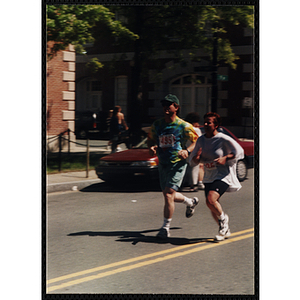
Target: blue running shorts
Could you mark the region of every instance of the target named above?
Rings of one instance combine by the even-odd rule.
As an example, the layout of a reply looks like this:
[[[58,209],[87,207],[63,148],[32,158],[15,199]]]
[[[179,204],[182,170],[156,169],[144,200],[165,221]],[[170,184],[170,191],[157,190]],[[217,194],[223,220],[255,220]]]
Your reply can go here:
[[[178,191],[182,183],[185,173],[187,167],[187,163],[186,160],[182,160],[178,162],[173,164],[159,164],[158,168],[159,172],[160,185],[162,190],[164,190],[166,186],[167,187],[174,189],[176,191]]]

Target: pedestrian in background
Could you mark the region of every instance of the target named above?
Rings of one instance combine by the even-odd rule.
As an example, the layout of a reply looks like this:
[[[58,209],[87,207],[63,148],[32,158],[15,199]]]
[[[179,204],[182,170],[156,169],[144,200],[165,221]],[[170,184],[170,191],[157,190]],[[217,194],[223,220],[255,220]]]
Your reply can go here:
[[[188,181],[190,188],[190,192],[194,192],[198,191],[198,187],[200,189],[204,189],[204,186],[202,180],[203,180],[204,172],[203,164],[200,164],[202,163],[192,166],[188,164],[186,172],[186,177]],[[191,124],[192,124],[194,129],[198,136],[199,137],[202,135],[199,122],[200,122],[200,117],[198,113],[196,112],[191,112],[186,116],[185,120]],[[186,146],[188,147],[191,143],[192,142],[188,141]]]
[[[206,203],[211,212],[214,219],[219,225],[219,231],[215,238],[217,241],[221,241],[230,236],[229,219],[228,215],[225,214],[219,201],[224,192],[230,192],[239,190],[241,187],[236,175],[236,162],[244,157],[244,152],[241,146],[233,139],[227,135],[217,131],[218,127],[220,126],[221,120],[220,116],[217,113],[211,112],[204,115],[204,126],[205,134],[199,137],[193,150],[190,157],[190,162],[193,164],[198,164],[203,161],[204,167],[204,179]]]
[[[187,158],[192,150],[194,149],[195,143],[198,137],[192,125],[179,118],[177,115],[180,108],[178,99],[175,95],[169,94],[161,102],[164,113],[164,118],[157,120],[152,124],[148,137],[148,147],[151,155],[157,155],[159,160],[159,164],[158,168],[159,172],[160,184],[164,198],[164,208],[163,212],[164,220],[163,224],[157,235],[158,238],[165,239],[170,236],[170,226],[175,208],[175,202],[186,204],[186,217],[190,217],[194,215],[195,208],[199,201],[197,197],[188,198],[178,192],[184,176],[187,164]],[[189,140],[193,143],[186,149],[186,143]]]
[[[111,153],[115,153],[118,145],[121,141],[121,136],[123,132],[128,130],[128,127],[125,120],[124,115],[121,111],[121,107],[119,106],[115,106],[113,110],[112,116],[110,122],[111,145],[112,149],[111,148]]]

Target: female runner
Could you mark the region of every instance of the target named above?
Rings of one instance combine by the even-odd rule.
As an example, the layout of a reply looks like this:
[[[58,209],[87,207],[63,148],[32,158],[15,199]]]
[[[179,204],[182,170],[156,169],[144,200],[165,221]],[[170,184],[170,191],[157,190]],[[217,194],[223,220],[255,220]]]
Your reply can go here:
[[[190,164],[193,165],[201,163],[200,162],[204,164],[204,175],[203,182],[205,186],[205,191],[206,203],[211,212],[214,219],[219,225],[219,231],[215,238],[217,241],[221,241],[230,236],[229,222],[229,218],[227,214],[225,214],[219,201],[224,192],[230,192],[239,190],[241,187],[236,175],[236,162],[244,157],[244,152],[242,148],[234,139],[218,131],[217,130],[220,125],[220,116],[216,113],[211,112],[204,115],[204,126],[205,134],[198,138],[196,145],[190,156]]]

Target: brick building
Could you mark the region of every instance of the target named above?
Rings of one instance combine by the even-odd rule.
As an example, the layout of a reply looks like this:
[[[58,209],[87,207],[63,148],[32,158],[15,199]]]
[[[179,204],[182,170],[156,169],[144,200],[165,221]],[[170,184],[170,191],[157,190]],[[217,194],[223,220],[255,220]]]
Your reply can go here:
[[[47,64],[47,84],[46,95],[47,99],[46,103],[47,117],[47,139],[53,140],[51,138],[70,129],[70,136],[71,140],[75,139],[74,133],[75,127],[75,73],[76,67],[75,63],[76,57],[74,47],[70,44],[69,47],[63,51],[59,51]],[[56,150],[58,146],[58,140],[48,143],[48,150]],[[48,47],[51,47],[51,42],[48,42]]]

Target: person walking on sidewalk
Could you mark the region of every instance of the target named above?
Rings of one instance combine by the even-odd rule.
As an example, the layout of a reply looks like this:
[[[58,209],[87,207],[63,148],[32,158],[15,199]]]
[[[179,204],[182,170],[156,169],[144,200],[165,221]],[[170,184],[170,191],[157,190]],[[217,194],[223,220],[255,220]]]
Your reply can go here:
[[[193,216],[195,208],[199,201],[197,197],[188,198],[178,192],[184,176],[187,165],[187,159],[194,147],[198,137],[191,124],[184,121],[177,116],[180,108],[179,104],[179,100],[175,95],[169,94],[161,102],[164,113],[164,118],[156,120],[152,125],[148,137],[148,147],[151,155],[157,155],[159,160],[159,164],[158,168],[159,172],[160,184],[164,198],[164,208],[163,212],[164,220],[163,224],[157,235],[157,238],[165,239],[170,236],[170,226],[175,207],[175,202],[186,204],[186,217],[188,218]],[[192,143],[187,149],[185,145],[189,139]]]
[[[121,142],[121,135],[123,131],[127,131],[128,127],[125,120],[124,115],[121,111],[121,107],[119,106],[115,106],[113,110],[113,113],[110,121],[110,125],[111,145],[111,153],[115,153],[117,149],[118,144]]]
[[[244,157],[244,152],[241,146],[233,139],[227,135],[217,131],[218,127],[220,126],[221,118],[217,113],[211,112],[204,115],[204,126],[205,134],[199,137],[189,159],[192,165],[199,164],[201,161],[204,165],[204,176],[203,180],[205,187],[205,191],[206,203],[211,212],[214,219],[219,224],[219,231],[215,238],[217,241],[221,241],[230,236],[229,219],[228,215],[225,214],[219,201],[224,192],[231,192],[239,190],[241,187],[236,175],[236,162]]]

